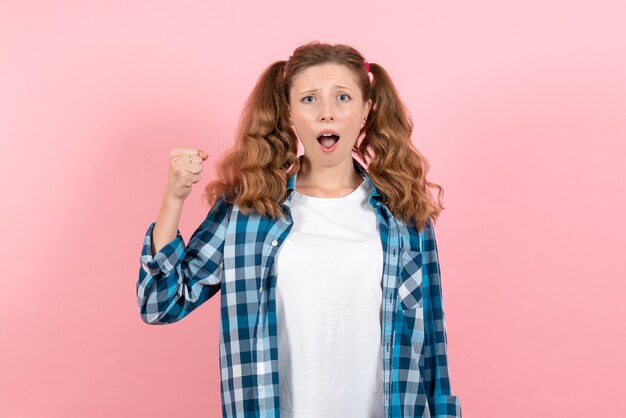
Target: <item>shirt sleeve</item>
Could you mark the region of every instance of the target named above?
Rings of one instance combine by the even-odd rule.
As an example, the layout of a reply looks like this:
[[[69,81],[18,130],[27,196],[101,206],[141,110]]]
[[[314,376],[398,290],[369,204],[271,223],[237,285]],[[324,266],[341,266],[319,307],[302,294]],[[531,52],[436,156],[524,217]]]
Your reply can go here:
[[[421,232],[421,244],[423,256],[423,283],[425,295],[424,302],[425,343],[424,350],[425,361],[424,386],[427,394],[431,417],[442,418],[461,417],[461,406],[460,399],[451,393],[450,374],[448,365],[447,348],[447,337],[438,253],[435,235],[432,220],[428,220],[426,226]]]
[[[222,196],[217,200],[209,211],[205,219],[192,235],[186,246],[179,230],[176,237],[152,256],[152,234],[156,222],[151,223],[145,235],[140,260],[139,275],[136,286],[138,307],[141,318],[147,324],[161,325],[179,321],[218,292],[220,288],[223,264],[223,250],[231,205],[227,204]]]

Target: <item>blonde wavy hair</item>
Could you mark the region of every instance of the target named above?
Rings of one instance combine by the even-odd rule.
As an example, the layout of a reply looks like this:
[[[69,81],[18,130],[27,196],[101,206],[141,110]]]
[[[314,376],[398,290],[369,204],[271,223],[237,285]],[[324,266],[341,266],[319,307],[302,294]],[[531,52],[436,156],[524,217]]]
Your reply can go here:
[[[211,207],[221,195],[229,204],[237,204],[244,215],[253,212],[277,219],[286,215],[281,205],[286,196],[286,179],[299,171],[300,163],[297,153],[297,138],[289,126],[289,93],[295,76],[308,67],[328,63],[344,65],[352,71],[360,88],[364,102],[371,98],[374,103],[359,136],[363,138],[353,146],[353,151],[365,164],[369,176],[381,195],[384,203],[395,217],[414,227],[419,232],[430,218],[435,222],[443,208],[443,187],[426,179],[430,164],[411,142],[413,127],[412,119],[385,69],[379,64],[369,62],[373,79],[371,83],[364,66],[364,57],[352,47],[341,44],[334,45],[313,41],[295,49],[288,61],[275,61],[261,74],[244,106],[236,133],[236,141],[229,151],[216,163],[217,179],[205,185],[204,197]],[[435,188],[439,190],[436,202],[428,189]]]

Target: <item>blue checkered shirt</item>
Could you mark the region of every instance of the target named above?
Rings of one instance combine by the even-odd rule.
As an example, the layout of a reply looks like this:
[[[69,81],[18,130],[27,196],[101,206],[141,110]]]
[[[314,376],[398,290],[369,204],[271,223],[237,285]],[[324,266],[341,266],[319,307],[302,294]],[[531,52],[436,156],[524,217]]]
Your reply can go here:
[[[228,204],[222,195],[215,203],[186,246],[179,230],[176,238],[152,257],[151,246],[152,232],[156,222],[150,224],[144,239],[136,288],[139,313],[146,324],[162,325],[179,321],[220,291],[221,303],[220,339],[221,395],[223,417],[279,417],[279,387],[276,307],[275,294],[275,257],[291,228],[290,206],[296,175],[288,178],[286,197],[281,206],[287,215],[284,219],[276,220],[253,213],[244,215],[236,205]],[[451,393],[447,354],[447,339],[437,246],[432,221],[419,233],[391,214],[363,166],[353,157],[354,166],[373,188],[368,201],[376,212],[383,250],[382,353],[383,398],[385,417],[395,418],[422,417],[461,417],[460,399]]]

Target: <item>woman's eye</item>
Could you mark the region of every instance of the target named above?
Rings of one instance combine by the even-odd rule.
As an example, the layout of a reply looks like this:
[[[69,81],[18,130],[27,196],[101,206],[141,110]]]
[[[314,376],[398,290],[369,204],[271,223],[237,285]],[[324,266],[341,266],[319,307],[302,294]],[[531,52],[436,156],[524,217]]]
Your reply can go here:
[[[344,97],[347,99],[340,99],[340,101],[345,102],[349,100],[350,98],[350,96],[346,94],[341,94],[337,97]],[[307,99],[312,98],[314,97],[312,96],[305,96],[302,100],[303,102],[308,103],[312,103],[311,101],[307,101]]]

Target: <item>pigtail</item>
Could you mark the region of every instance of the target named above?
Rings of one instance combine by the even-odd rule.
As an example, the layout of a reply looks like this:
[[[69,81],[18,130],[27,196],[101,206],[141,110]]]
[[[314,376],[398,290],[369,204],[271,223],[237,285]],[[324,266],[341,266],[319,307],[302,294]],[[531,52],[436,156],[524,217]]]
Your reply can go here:
[[[370,70],[373,75],[370,94],[373,101],[372,110],[365,126],[365,135],[355,152],[362,158],[368,161],[368,175],[380,190],[386,204],[396,217],[415,227],[419,231],[424,227],[428,218],[436,219],[443,208],[443,188],[437,184],[426,180],[430,164],[414,145],[411,140],[414,125],[409,110],[404,104],[387,71],[379,64],[369,63]],[[429,190],[433,187],[439,189],[438,200],[435,202]]]
[[[236,141],[234,145],[217,164],[216,170],[218,179],[209,183],[205,188],[205,197],[211,205],[224,193],[227,202],[237,204],[245,214],[252,212],[267,214],[277,219],[284,215],[279,203],[284,198],[286,191],[287,169],[294,164],[298,164],[296,155],[297,149],[296,139],[289,135],[287,107],[288,103],[283,82],[285,61],[277,61],[269,66],[259,77],[244,106],[236,133]]]

